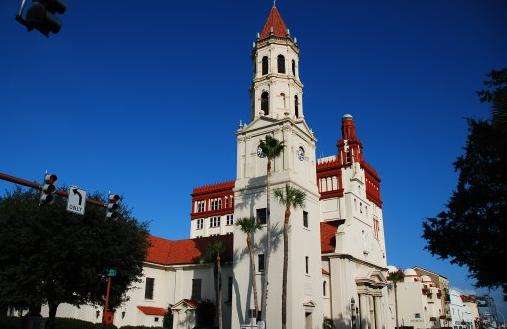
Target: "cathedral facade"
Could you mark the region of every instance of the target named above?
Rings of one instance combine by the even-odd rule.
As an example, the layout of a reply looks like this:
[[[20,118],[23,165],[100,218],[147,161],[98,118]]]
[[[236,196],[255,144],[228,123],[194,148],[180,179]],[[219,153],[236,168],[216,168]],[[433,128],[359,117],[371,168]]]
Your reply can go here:
[[[128,292],[130,300],[114,312],[114,324],[118,326],[129,325],[161,326],[162,318],[169,308],[174,316],[173,328],[192,328],[195,324],[195,311],[200,300],[215,300],[212,269],[201,261],[207,247],[214,240],[221,239],[226,247],[223,257],[223,322],[225,328],[256,328],[252,284],[252,277],[256,279],[260,301],[263,283],[268,280],[267,305],[261,312],[268,328],[281,328],[283,246],[280,232],[283,222],[285,208],[278,203],[271,193],[270,210],[272,245],[267,276],[265,271],[267,224],[267,189],[266,158],[259,149],[259,143],[269,135],[285,143],[282,154],[273,160],[270,191],[289,185],[306,193],[304,209],[293,209],[290,221],[289,241],[287,327],[295,329],[322,328],[324,319],[332,319],[336,328],[382,329],[392,328],[387,292],[387,266],[379,175],[366,159],[353,117],[347,114],[342,117],[336,153],[320,159],[316,157],[316,137],[304,118],[313,112],[304,110],[303,86],[299,72],[299,44],[289,31],[277,8],[273,6],[264,26],[254,43],[252,53],[254,73],[250,90],[251,100],[251,120],[236,131],[237,161],[236,177],[232,181],[198,187],[193,190],[190,220],[190,240],[174,240],[152,237],[141,282]],[[254,236],[255,254],[255,272],[252,276],[245,237],[235,224],[236,219],[255,217],[262,227]],[[63,305],[57,315],[74,317],[100,323],[102,310],[87,306],[77,308]]]

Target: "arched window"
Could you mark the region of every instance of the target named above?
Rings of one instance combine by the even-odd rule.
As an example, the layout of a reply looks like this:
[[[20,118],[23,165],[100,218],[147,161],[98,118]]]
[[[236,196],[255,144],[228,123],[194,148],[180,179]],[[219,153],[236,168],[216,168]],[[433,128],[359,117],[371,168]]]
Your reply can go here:
[[[326,281],[323,281],[323,296],[326,296]]]
[[[268,73],[268,58],[269,57],[265,56],[262,59],[262,75],[267,75]]]
[[[292,72],[293,76],[296,76],[296,65],[295,60],[292,60]]]
[[[294,97],[295,113],[296,118],[299,118],[299,102],[298,97],[296,94]]]
[[[285,57],[282,55],[278,55],[277,59],[278,73],[286,73],[285,64]]]
[[[264,91],[261,95],[261,109],[264,113],[265,115],[269,115],[269,93],[266,91]]]

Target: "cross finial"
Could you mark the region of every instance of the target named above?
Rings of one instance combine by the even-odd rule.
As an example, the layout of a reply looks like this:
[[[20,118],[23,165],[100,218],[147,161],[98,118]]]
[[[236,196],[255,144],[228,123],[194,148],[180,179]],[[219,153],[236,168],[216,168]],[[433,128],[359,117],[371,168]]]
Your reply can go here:
[[[273,0],[273,7],[276,7],[276,0]]]

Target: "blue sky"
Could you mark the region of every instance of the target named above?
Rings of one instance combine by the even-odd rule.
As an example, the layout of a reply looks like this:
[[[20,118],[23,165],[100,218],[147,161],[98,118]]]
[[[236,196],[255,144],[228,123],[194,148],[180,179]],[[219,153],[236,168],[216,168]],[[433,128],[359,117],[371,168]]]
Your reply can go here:
[[[191,189],[197,185],[233,179],[235,175],[235,131],[240,120],[249,121],[248,89],[251,81],[251,44],[263,24],[271,5],[271,1],[155,1],[141,5],[139,1],[68,1],[62,33],[47,39],[36,32],[28,33],[13,20],[18,2],[1,0],[0,5],[0,128],[2,134],[0,171],[31,179],[39,179],[45,169],[57,173],[61,184],[75,184],[88,190],[112,191],[123,194],[137,217],[151,221],[151,233],[170,238],[188,237]],[[298,38],[301,48],[301,78],[305,86],[304,106],[306,118],[318,137],[318,156],[335,154],[340,131],[340,116],[345,113],[353,113],[367,159],[381,174],[388,262],[403,267],[419,265],[447,275],[456,287],[473,289],[466,270],[436,259],[423,250],[425,243],[421,236],[421,220],[440,212],[455,184],[456,177],[451,164],[460,153],[466,137],[466,117],[486,117],[489,108],[480,103],[475,94],[489,70],[507,65],[507,4],[503,1],[319,1],[287,0],[278,2],[278,6],[292,34]],[[0,183],[1,190],[11,187]]]

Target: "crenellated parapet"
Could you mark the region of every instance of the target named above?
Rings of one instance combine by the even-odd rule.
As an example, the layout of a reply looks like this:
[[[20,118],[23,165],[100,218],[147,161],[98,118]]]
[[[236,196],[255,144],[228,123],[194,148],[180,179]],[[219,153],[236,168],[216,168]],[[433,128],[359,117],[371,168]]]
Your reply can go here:
[[[365,171],[365,175],[366,195],[368,199],[375,204],[380,208],[382,208],[382,203],[380,191],[380,178],[374,168],[365,161],[361,161],[361,168]]]
[[[341,168],[342,166],[339,160],[336,156],[332,156],[318,160],[316,168],[317,168],[317,181],[319,192],[321,196],[321,200],[326,199],[338,197],[342,197],[344,189],[343,188],[342,175]]]
[[[200,186],[195,188],[191,194],[192,198],[191,219],[215,216],[221,216],[226,214],[230,214],[234,212],[234,194],[233,190],[235,185],[235,181],[227,181],[219,183]]]

